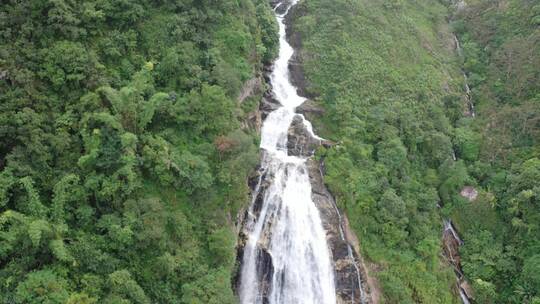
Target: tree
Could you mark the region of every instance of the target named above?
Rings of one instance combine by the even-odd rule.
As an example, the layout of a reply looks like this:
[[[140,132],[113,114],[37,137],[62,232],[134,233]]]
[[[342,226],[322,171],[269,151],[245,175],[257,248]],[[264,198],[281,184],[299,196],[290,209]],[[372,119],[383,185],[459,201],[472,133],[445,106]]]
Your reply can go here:
[[[147,304],[151,303],[149,299],[144,292],[144,291],[132,277],[130,272],[126,270],[121,270],[111,273],[109,276],[110,295],[108,297],[105,301],[107,303],[125,303],[127,299],[129,302],[140,304]]]
[[[381,231],[382,229],[383,239],[388,245],[400,243],[407,235],[405,229],[408,222],[407,212],[404,201],[397,195],[393,189],[388,189],[383,194],[380,200],[376,204],[377,211],[376,216],[380,225],[382,226]]]
[[[232,268],[235,261],[235,257],[233,248],[235,247],[235,237],[230,229],[226,228],[222,228],[213,231],[208,237],[208,242],[210,251],[214,265],[226,268]]]
[[[90,79],[93,71],[97,69],[99,65],[93,53],[86,50],[84,46],[80,43],[68,41],[59,41],[50,48],[41,50],[44,62],[42,65],[39,74],[42,78],[48,80],[56,90],[63,89],[64,85],[75,89],[86,85],[84,84],[89,83],[94,79]]]
[[[470,161],[474,161],[478,159],[479,154],[481,145],[481,140],[480,135],[469,129],[470,128],[455,128],[455,137],[456,145],[458,149],[459,156],[466,160]]]
[[[234,107],[233,102],[220,87],[203,84],[201,90],[192,90],[189,95],[180,99],[176,104],[176,114],[179,120],[187,130],[192,130],[197,136],[204,136],[208,138],[213,138],[218,135],[228,133],[234,128],[238,126],[237,120],[233,111]]]
[[[230,277],[228,277],[227,272],[222,267],[193,281],[182,286],[182,304],[232,304],[237,302],[237,300],[234,296],[230,284]]]
[[[17,285],[16,298],[16,303],[41,304],[64,304],[67,300],[69,295],[67,289],[67,283],[65,279],[60,277],[51,270],[38,270],[27,275],[25,280]]]
[[[399,138],[394,138],[381,142],[377,147],[377,156],[379,161],[380,161],[392,170],[396,170],[405,166],[407,161],[407,151]]]
[[[520,284],[523,288],[525,294],[523,295],[527,298],[533,298],[536,296],[540,296],[540,255],[536,254],[526,259],[523,266],[523,270],[520,277]]]

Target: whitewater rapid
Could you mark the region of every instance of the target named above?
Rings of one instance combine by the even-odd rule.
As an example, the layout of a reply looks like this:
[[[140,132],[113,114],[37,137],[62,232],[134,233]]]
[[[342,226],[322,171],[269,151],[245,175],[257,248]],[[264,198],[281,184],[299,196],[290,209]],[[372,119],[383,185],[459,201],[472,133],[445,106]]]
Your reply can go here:
[[[293,1],[282,14],[276,12],[276,17],[279,24],[279,55],[274,64],[270,79],[274,96],[281,106],[266,117],[261,130],[262,174],[254,191],[253,198],[246,222],[248,236],[244,251],[240,273],[239,295],[241,304],[263,304],[264,299],[270,304],[336,304],[334,272],[330,251],[319,212],[311,198],[312,191],[305,157],[288,155],[287,144],[289,126],[296,115],[295,109],[306,100],[297,94],[297,90],[290,81],[288,65],[294,51],[286,39],[286,28],[284,19],[289,10],[298,1]],[[264,268],[263,250],[271,257],[272,271],[268,286],[261,286]],[[255,210],[255,200],[259,194],[263,181],[269,184],[264,189],[263,203],[259,210]],[[311,124],[301,116],[308,131],[313,133]]]

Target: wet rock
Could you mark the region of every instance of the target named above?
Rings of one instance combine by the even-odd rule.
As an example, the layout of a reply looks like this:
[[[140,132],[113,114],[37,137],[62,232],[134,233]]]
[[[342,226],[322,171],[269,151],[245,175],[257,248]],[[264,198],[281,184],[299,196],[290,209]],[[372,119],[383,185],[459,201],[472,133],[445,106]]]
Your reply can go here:
[[[262,85],[262,81],[260,77],[255,77],[251,79],[250,79],[244,83],[244,84],[237,99],[238,103],[242,103],[243,102],[249,97],[261,93]]]
[[[306,88],[308,88],[308,82],[304,75],[302,63],[302,59],[300,53],[295,53],[289,62],[289,66],[290,76],[291,83],[297,87],[297,91],[300,96],[310,97],[314,97],[314,95],[309,93]]]
[[[300,4],[293,7],[289,12],[285,18],[285,23],[287,26],[287,39],[289,43],[295,51],[289,62],[289,74],[291,83],[297,87],[297,91],[299,95],[309,98],[313,98],[317,95],[309,91],[311,86],[305,75],[303,67],[303,59],[305,56],[302,51],[302,39],[299,31],[295,30],[294,20],[305,15],[305,10],[302,4]]]
[[[474,299],[473,289],[472,288],[468,281],[462,280],[459,284],[459,288],[463,291],[464,295],[469,299]]]
[[[325,113],[324,109],[318,105],[312,100],[307,99],[302,105],[301,105],[296,108],[296,112],[300,114],[307,115],[307,114],[322,115]]]
[[[308,157],[312,156],[317,148],[322,145],[327,148],[333,147],[336,143],[331,141],[314,137],[312,133],[308,129],[304,122],[304,118],[300,115],[296,115],[293,119],[288,131],[288,138],[287,142],[288,154],[294,156],[299,156]]]
[[[262,118],[261,111],[259,110],[255,110],[253,111],[248,113],[246,118],[244,122],[242,124],[242,128],[245,129],[252,129],[256,131],[259,134],[262,126]]]
[[[287,7],[289,7],[292,3],[292,1],[290,0],[272,0],[270,1],[270,5],[274,10],[275,8],[276,13],[280,14],[284,14],[286,11]]]
[[[237,249],[236,260],[238,265],[242,264],[244,257],[244,253],[249,236],[246,227],[251,218],[258,217],[264,201],[264,196],[274,177],[268,175],[260,166],[251,175],[248,179],[248,184],[253,194],[257,195],[252,198],[252,208],[242,210],[239,215],[236,223],[238,236],[236,251]],[[261,290],[263,294],[263,303],[268,303],[267,295],[269,294],[271,282],[274,271],[271,254],[268,251],[270,240],[270,229],[266,229],[258,241],[256,253],[258,262],[257,266],[257,281],[259,282]],[[235,290],[238,291],[240,287],[240,279],[241,273],[239,268],[234,275],[233,280],[235,286]],[[270,221],[269,226],[273,225]]]
[[[269,113],[281,107],[281,105],[277,100],[274,95],[270,92],[266,92],[263,96],[263,97],[260,104],[259,109],[261,113],[261,116],[263,120],[267,117]]]
[[[245,82],[243,86],[237,99],[237,103],[243,103],[247,98],[261,94],[264,88],[264,81],[261,76],[257,76]],[[242,121],[241,126],[242,129],[250,129],[259,132],[262,126],[262,119],[263,121],[261,110],[258,108],[248,113],[244,120]]]
[[[468,282],[466,281],[462,271],[461,264],[461,259],[459,249],[463,242],[459,236],[458,232],[455,229],[451,221],[445,219],[444,223],[444,227],[442,239],[443,247],[443,254],[446,260],[453,268],[456,276],[457,282],[455,286],[456,292],[459,293],[468,300],[473,299],[472,291]]]
[[[356,249],[347,239],[347,234],[352,234],[351,231],[344,232],[342,218],[337,208],[333,197],[326,187],[323,180],[321,169],[321,164],[316,160],[308,158],[307,165],[312,188],[312,199],[320,213],[322,223],[327,235],[328,244],[331,250],[335,271],[337,303],[373,303],[369,295],[370,288],[367,283],[367,272]],[[363,299],[360,294],[364,294]],[[352,260],[350,254],[352,254]]]
[[[445,221],[444,225],[443,238],[443,253],[448,261],[454,268],[457,272],[461,273],[460,264],[459,246],[461,245],[462,241],[458,236],[456,231],[454,230],[453,226],[450,221]]]
[[[319,117],[323,116],[325,112],[324,109],[315,102],[312,100],[308,99],[302,104],[296,108],[296,112],[303,115],[306,119],[310,121],[314,121]],[[322,126],[318,126],[321,127],[322,129]]]
[[[263,304],[269,303],[268,296],[270,294],[270,290],[272,279],[274,272],[274,268],[271,254],[269,253],[267,248],[263,246],[259,246],[256,251],[258,264],[256,266],[257,272],[257,281],[262,292],[262,298]],[[245,242],[247,242],[247,236],[244,235],[246,238],[242,244],[242,246],[237,246],[237,263],[241,263],[243,259]],[[233,279],[236,291],[240,289],[240,271],[238,271]]]
[[[303,119],[301,115],[296,115],[293,119],[288,131],[288,140],[287,142],[288,154],[294,156],[302,156],[307,157],[312,156],[314,152],[321,144],[321,140],[313,136],[308,130],[305,124]]]

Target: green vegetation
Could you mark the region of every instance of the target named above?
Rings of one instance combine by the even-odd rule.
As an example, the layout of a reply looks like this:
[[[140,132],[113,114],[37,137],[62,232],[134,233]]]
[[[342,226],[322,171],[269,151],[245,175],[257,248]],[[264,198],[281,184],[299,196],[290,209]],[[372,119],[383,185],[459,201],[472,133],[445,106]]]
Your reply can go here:
[[[464,273],[475,289],[476,303],[536,303],[540,302],[539,269],[540,236],[539,185],[540,171],[538,137],[540,110],[540,87],[539,6],[533,1],[499,1],[477,0],[455,18],[450,27],[447,21],[453,13],[452,4],[433,1],[381,1],[312,0],[300,2],[292,29],[302,36],[301,54],[308,82],[308,91],[327,111],[314,122],[321,136],[339,142],[334,148],[318,151],[327,163],[326,182],[349,217],[352,227],[360,238],[362,255],[376,265],[372,272],[381,282],[384,303],[455,303],[459,301],[453,293],[454,273],[440,260],[442,217],[452,217],[466,241],[461,253]],[[477,119],[464,114],[467,105],[461,68],[467,72],[477,110]],[[476,187],[481,192],[477,201],[469,202],[458,194],[465,184]],[[462,39],[463,57],[456,55],[451,30]],[[459,160],[451,159],[454,149]]]
[[[475,288],[478,303],[540,303],[539,269],[540,235],[540,186],[540,144],[539,140],[540,116],[540,8],[539,2],[511,0],[499,3],[481,0],[471,1],[466,9],[457,13],[453,26],[463,45],[463,66],[471,82],[472,95],[479,117],[473,121],[459,121],[459,129],[465,130],[471,140],[463,145],[462,152],[470,176],[474,177],[481,190],[479,199],[471,204],[454,204],[447,209],[464,235],[463,264],[465,273]]]
[[[247,101],[241,105],[236,101],[243,83],[258,73],[264,63],[275,57],[277,40],[275,20],[265,0],[200,1],[66,0],[3,1],[0,9],[0,303],[236,303],[231,287],[235,240],[231,219],[247,199],[246,176],[258,161],[258,146],[255,131],[240,127],[248,112],[253,110],[254,103]]]
[[[241,104],[236,100],[245,82],[255,76],[276,54],[277,26],[266,0],[179,0],[173,1],[95,0],[7,1],[0,4],[0,303],[153,303],[218,304],[236,303],[230,283],[235,267],[233,217],[247,200],[246,177],[258,161],[256,132],[246,127],[246,114],[254,110],[260,96],[252,96]],[[540,85],[540,5],[534,0],[469,0],[466,8],[457,12],[449,1],[417,0],[310,0],[299,3],[291,29],[302,36],[301,54],[308,82],[307,91],[325,108],[325,115],[312,118],[321,136],[339,142],[335,147],[318,151],[327,164],[326,180],[361,240],[362,255],[373,265],[371,272],[381,282],[383,303],[457,303],[454,273],[441,259],[442,217],[451,217],[466,242],[460,251],[464,273],[474,290],[476,303],[540,304]],[[466,117],[462,70],[466,72],[477,117]],[[479,197],[471,203],[458,194],[465,185],[477,188]],[[461,57],[456,55],[452,32],[458,36],[462,47]]]

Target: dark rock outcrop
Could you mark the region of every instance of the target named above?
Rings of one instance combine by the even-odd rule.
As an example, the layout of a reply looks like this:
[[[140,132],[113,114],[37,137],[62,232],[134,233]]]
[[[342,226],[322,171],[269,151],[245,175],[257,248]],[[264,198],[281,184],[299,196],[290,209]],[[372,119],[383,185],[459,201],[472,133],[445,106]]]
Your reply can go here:
[[[372,304],[367,280],[367,272],[358,253],[357,248],[352,246],[348,236],[353,233],[344,228],[346,225],[336,205],[333,197],[324,184],[321,163],[313,158],[307,158],[307,168],[312,188],[311,197],[320,214],[321,219],[326,235],[335,271],[335,280],[337,304],[355,303]],[[295,116],[288,130],[288,140],[287,147],[289,155],[305,157],[310,157],[319,146],[331,147],[333,143],[316,137],[308,130],[301,114],[312,115],[320,115],[325,112],[313,102],[309,101],[297,108],[299,115]],[[239,217],[237,222],[239,233],[237,261],[241,263],[243,259],[244,248],[247,241],[245,226],[249,218],[258,217],[268,188],[274,177],[258,170],[249,181],[253,196],[252,201],[253,207],[250,212],[246,210]],[[265,229],[257,243],[259,262],[257,266],[263,296],[268,294],[269,283],[273,274],[272,258],[268,250],[270,239],[270,229]],[[296,52],[289,64],[291,81],[298,89],[299,96],[312,97],[306,90],[308,84],[303,72],[301,55]],[[300,36],[291,30],[292,22],[302,12],[295,6],[286,17],[286,23],[288,27],[287,37],[292,46],[297,50],[301,45]],[[263,96],[259,109],[263,120],[271,112],[281,106],[269,89]],[[285,2],[275,10],[282,14],[291,0],[273,0],[269,3],[274,7],[280,2]],[[266,225],[272,226],[272,218]],[[235,281],[239,283],[238,274]],[[263,299],[264,304],[269,300]],[[265,74],[265,79],[270,78]]]
[[[267,117],[269,113],[279,108],[281,105],[277,100],[271,91],[270,90],[266,92],[265,92],[261,101],[259,108],[263,120]]]
[[[289,43],[295,50],[295,52],[289,62],[290,81],[297,87],[297,91],[299,95],[309,98],[315,97],[315,95],[307,89],[311,87],[305,75],[303,65],[303,59],[304,55],[302,52],[302,42],[301,35],[294,27],[294,20],[306,14],[301,3],[291,9],[285,18],[285,23],[287,27],[287,39]]]
[[[459,251],[459,247],[461,246],[462,242],[458,236],[451,222],[445,220],[444,224],[443,239],[443,251],[444,255],[449,262],[459,274],[461,276],[460,262],[461,262]]]
[[[343,220],[336,205],[333,197],[324,184],[321,168],[321,163],[313,159],[308,159],[307,165],[312,188],[312,199],[319,211],[324,228],[327,234],[327,241],[332,253],[335,271],[337,303],[372,303],[369,294],[369,287],[367,283],[367,273],[359,256],[348,241],[345,233]]]
[[[309,131],[307,127],[304,123],[304,119],[302,115],[296,115],[293,120],[288,130],[288,137],[287,144],[288,154],[293,156],[297,156],[308,157],[312,156],[318,147],[322,145],[328,149],[336,144],[334,142],[316,137]]]
[[[263,86],[262,81],[260,77],[253,77],[255,78],[250,79],[244,83],[244,84],[237,99],[238,103],[243,103],[248,97],[253,96],[260,93]]]
[[[312,100],[308,99],[301,105],[296,108],[296,112],[303,115],[307,120],[311,121],[315,121],[319,118],[324,115],[325,111],[322,107]]]
[[[293,119],[288,131],[288,137],[287,144],[288,154],[293,156],[297,156],[308,157],[313,155],[315,151],[321,144],[321,140],[313,136],[307,129],[304,123],[302,116],[296,115]]]
[[[461,259],[459,251],[459,247],[464,244],[460,238],[458,233],[455,229],[451,221],[445,219],[444,223],[444,227],[442,239],[443,243],[443,254],[448,263],[452,266],[456,275],[457,281],[455,287],[457,292],[461,294],[468,299],[473,299],[472,290],[468,282],[466,281],[462,271],[461,264]]]
[[[262,121],[261,112],[257,109],[247,114],[247,116],[245,120],[242,124],[242,128],[245,129],[252,129],[256,131],[256,132],[260,132],[260,130],[262,126]]]
[[[237,102],[241,104],[250,97],[254,97],[258,96],[263,92],[264,88],[264,81],[261,76],[257,76],[245,82],[243,86],[237,99]],[[260,128],[262,127],[262,120],[263,120],[261,111],[259,107],[248,113],[246,118],[242,122],[242,129],[251,129],[260,132]]]
[[[275,9],[276,13],[280,14],[284,14],[286,11],[287,7],[288,7],[291,5],[292,1],[290,0],[271,0],[270,3],[271,7]]]
[[[324,110],[324,109],[312,100],[307,99],[302,105],[301,105],[296,108],[296,112],[305,116],[308,115],[323,115],[325,111]]]

